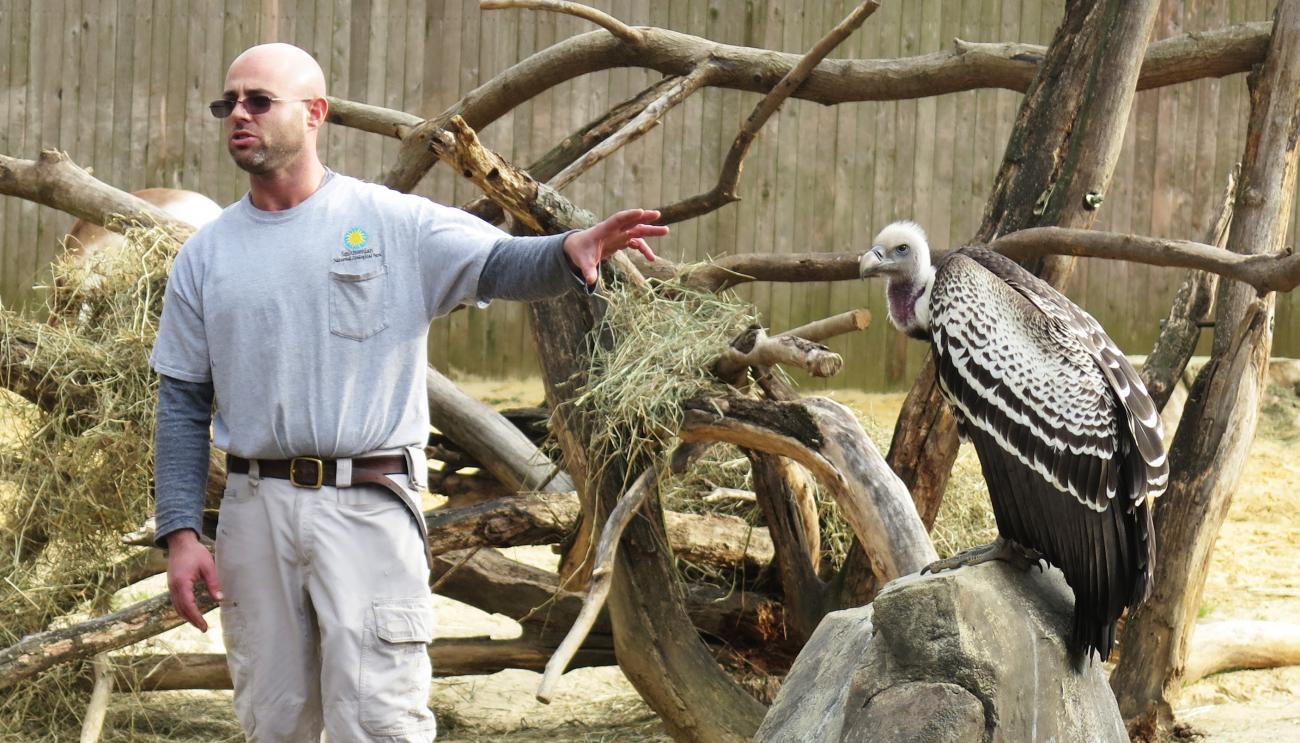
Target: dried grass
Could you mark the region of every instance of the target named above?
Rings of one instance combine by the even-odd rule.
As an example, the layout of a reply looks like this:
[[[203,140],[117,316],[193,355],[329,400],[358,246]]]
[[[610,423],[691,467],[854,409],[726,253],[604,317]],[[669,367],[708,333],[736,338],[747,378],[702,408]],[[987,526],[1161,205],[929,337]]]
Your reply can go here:
[[[165,279],[179,245],[167,232],[139,226],[128,231],[125,245],[82,263],[56,262],[53,268],[61,306],[75,308],[56,325],[38,322],[0,307],[0,339],[6,359],[24,355],[45,396],[38,408],[9,396],[0,397],[0,417],[23,421],[7,434],[0,452],[0,479],[10,483],[9,495],[0,499],[0,645],[7,646],[76,612],[102,612],[118,587],[109,577],[112,568],[133,550],[121,544],[120,536],[142,524],[151,511],[153,417],[157,381],[147,362],[155,336]],[[84,711],[87,692],[76,684],[80,668],[58,668],[0,694],[0,734],[34,741],[46,736],[66,740],[68,720],[78,720]]]
[[[608,467],[619,461],[638,462],[668,451],[675,441],[686,401],[705,392],[726,393],[727,387],[708,372],[713,360],[744,329],[757,320],[754,309],[730,295],[693,290],[676,283],[653,282],[651,292],[626,284],[616,284],[607,298],[608,305],[597,334],[612,341],[593,350],[585,386],[571,403],[580,409],[598,412],[588,445],[592,478],[602,477]],[[627,473],[628,483],[639,473]]]

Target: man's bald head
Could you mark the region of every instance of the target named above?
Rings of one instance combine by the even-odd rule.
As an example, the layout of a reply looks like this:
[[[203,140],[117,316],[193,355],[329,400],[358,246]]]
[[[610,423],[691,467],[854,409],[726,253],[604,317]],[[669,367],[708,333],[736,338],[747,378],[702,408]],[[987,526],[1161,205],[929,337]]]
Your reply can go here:
[[[275,92],[279,97],[322,98],[326,96],[326,84],[323,72],[316,60],[306,51],[290,44],[277,42],[253,46],[242,53],[231,63],[226,80],[226,90],[238,92],[235,88],[241,82],[247,89],[250,84]]]
[[[236,104],[222,122],[228,138],[228,149],[237,165],[255,176],[269,176],[287,173],[302,173],[307,178],[314,178],[321,168],[316,151],[319,132],[328,114],[325,79],[319,64],[304,50],[286,43],[269,43],[252,47],[241,54],[231,63],[226,78],[223,98]],[[247,101],[260,96],[271,99],[273,104],[254,113],[250,110]]]

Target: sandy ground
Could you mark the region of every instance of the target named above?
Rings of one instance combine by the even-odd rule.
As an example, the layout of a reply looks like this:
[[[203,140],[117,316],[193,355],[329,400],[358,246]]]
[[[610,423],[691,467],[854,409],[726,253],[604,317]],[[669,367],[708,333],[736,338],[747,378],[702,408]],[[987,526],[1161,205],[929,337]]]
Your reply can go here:
[[[1250,456],[1245,475],[1213,554],[1200,620],[1265,619],[1300,622],[1300,404],[1268,412]],[[661,726],[617,668],[579,669],[564,676],[556,701],[544,706],[533,698],[540,675],[524,671],[507,671],[490,676],[436,679],[430,701],[443,728],[438,740],[460,743],[475,741],[669,741]],[[1300,743],[1300,668],[1222,673],[1186,688],[1176,713],[1216,742]],[[115,703],[106,732],[106,741],[239,740],[227,692],[170,692],[147,695],[140,701]],[[489,634],[505,638],[519,633],[514,621],[438,597],[438,636],[448,637]],[[535,404],[543,398],[539,381],[460,380],[470,393],[496,407]],[[828,393],[888,431],[901,404],[903,395],[839,391]],[[155,640],[156,645],[177,651],[220,652],[219,620],[206,636],[190,628],[179,628]],[[557,559],[548,547],[511,549],[513,558],[551,568]],[[118,595],[122,604],[162,590],[161,576]],[[12,428],[13,422],[0,420],[0,442]]]

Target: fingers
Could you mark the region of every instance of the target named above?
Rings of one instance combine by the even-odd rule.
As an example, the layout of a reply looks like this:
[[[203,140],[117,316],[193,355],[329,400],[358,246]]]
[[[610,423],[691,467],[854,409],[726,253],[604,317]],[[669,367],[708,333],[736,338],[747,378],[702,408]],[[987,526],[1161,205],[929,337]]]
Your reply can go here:
[[[221,583],[216,570],[215,564],[211,559],[200,565],[200,575],[208,590],[211,596],[219,602],[223,599]]]
[[[653,261],[657,258],[654,253],[647,243],[643,239],[637,238],[631,241],[629,246],[639,251],[647,261]]]
[[[198,609],[191,580],[186,578],[177,578],[169,583],[169,591],[172,605],[179,615],[201,631],[206,633],[208,626],[202,614]]]

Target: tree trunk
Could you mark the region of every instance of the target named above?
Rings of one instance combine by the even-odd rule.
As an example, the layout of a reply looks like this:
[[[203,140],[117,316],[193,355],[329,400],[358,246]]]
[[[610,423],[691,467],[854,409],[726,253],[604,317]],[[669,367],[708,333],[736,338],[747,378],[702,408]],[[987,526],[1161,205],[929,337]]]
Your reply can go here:
[[[1033,226],[1089,227],[1096,218],[1098,199],[1104,199],[1122,145],[1131,105],[1159,4],[1158,0],[1076,0],[1066,4],[1065,15],[1024,98],[979,229],[973,239],[980,242]],[[888,457],[889,464],[905,481],[927,528],[933,524],[957,451],[956,426],[936,383],[933,360],[929,360],[900,411]],[[1059,287],[1073,269],[1075,258],[1054,257],[1029,261],[1029,268]],[[844,567],[846,585],[859,584],[865,567],[862,550],[852,549]],[[841,594],[846,604],[854,597]]]
[[[1131,614],[1124,631],[1122,657],[1111,680],[1125,718],[1136,737],[1152,737],[1173,721],[1171,703],[1182,682],[1189,640],[1200,603],[1212,549],[1237,484],[1258,422],[1259,403],[1271,347],[1274,295],[1259,296],[1255,289],[1235,284],[1221,292],[1212,357],[1196,379],[1170,452],[1171,486],[1155,507],[1155,538],[1163,553],[1155,563],[1153,592],[1148,601]],[[1285,245],[1296,184],[1297,138],[1300,134],[1300,0],[1282,0],[1276,10],[1273,35],[1263,67],[1251,75],[1251,111],[1242,163],[1242,179],[1228,242],[1230,251],[1243,254],[1279,252]]]

